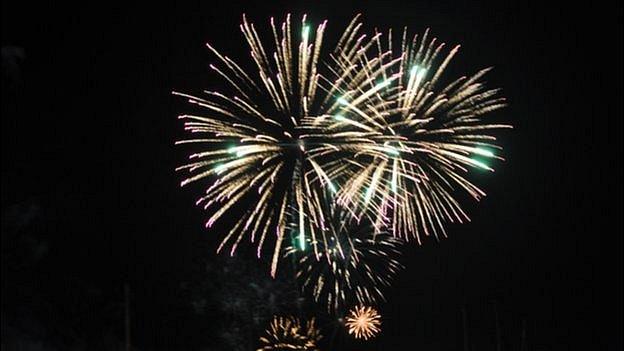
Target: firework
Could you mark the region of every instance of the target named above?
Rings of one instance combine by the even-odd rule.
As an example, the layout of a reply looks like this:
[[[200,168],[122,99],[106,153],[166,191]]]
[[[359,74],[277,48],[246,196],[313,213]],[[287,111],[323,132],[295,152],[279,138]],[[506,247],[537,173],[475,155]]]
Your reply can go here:
[[[314,319],[302,324],[299,319],[292,317],[279,317],[275,316],[271,322],[269,328],[265,331],[265,335],[259,339],[263,346],[257,351],[268,350],[318,350],[317,344],[322,337],[315,325]]]
[[[371,307],[358,306],[351,310],[345,319],[345,324],[348,329],[349,334],[353,335],[358,339],[362,338],[366,340],[375,336],[382,330],[380,329],[381,323],[381,317],[377,311],[377,310]]]
[[[443,224],[447,222],[461,222],[470,220],[456,199],[456,191],[461,188],[477,201],[486,194],[467,179],[467,172],[472,169],[494,171],[488,163],[493,159],[503,160],[492,131],[511,126],[486,121],[487,114],[505,106],[505,99],[498,96],[499,89],[486,89],[481,77],[490,69],[484,69],[469,77],[463,76],[441,87],[440,81],[446,68],[460,47],[455,47],[443,56],[445,44],[430,38],[428,31],[421,37],[409,38],[405,29],[400,47],[392,49],[392,31],[388,33],[386,50],[380,32],[372,38],[378,54],[370,56],[340,82],[333,84],[332,89],[340,94],[328,111],[334,118],[317,121],[319,126],[330,126],[338,134],[349,135],[350,142],[337,146],[344,155],[341,159],[325,164],[328,174],[338,177],[342,186],[338,196],[339,203],[375,217],[375,229],[389,228],[392,234],[407,239],[415,237],[420,244],[422,235],[446,236]],[[349,64],[336,59],[335,64],[339,67]]]
[[[207,182],[206,193],[196,202],[212,213],[205,226],[210,227],[230,209],[250,204],[224,237],[217,251],[229,244],[231,255],[245,236],[256,245],[258,258],[268,236],[274,244],[271,274],[275,275],[287,224],[296,222],[300,246],[304,245],[308,237],[317,243],[315,228],[323,226],[323,216],[318,205],[324,191],[338,192],[333,180],[340,172],[326,173],[323,166],[339,149],[332,144],[351,142],[350,136],[318,121],[333,118],[329,112],[337,103],[331,103],[348,79],[350,87],[364,86],[368,82],[356,73],[357,81],[351,78],[356,63],[366,61],[364,47],[371,47],[374,41],[358,34],[361,26],[356,17],[346,29],[331,56],[338,64],[320,67],[319,63],[326,21],[319,25],[314,32],[303,15],[299,34],[293,35],[294,30],[289,15],[279,28],[271,18],[271,29],[273,33],[273,53],[261,40],[254,26],[243,16],[241,30],[249,47],[254,69],[254,74],[208,45],[221,64],[209,66],[229,85],[229,92],[206,91],[202,98],[176,92],[204,110],[203,115],[182,115],[186,130],[196,136],[178,143],[191,143],[201,150],[190,155],[191,162],[177,169],[191,172],[181,185],[201,180]],[[318,81],[330,81],[333,76],[339,77],[334,84],[322,85]],[[291,207],[295,208],[299,218],[288,218]],[[373,63],[365,65],[369,71],[374,70],[378,63],[376,58]],[[324,67],[328,73],[324,77],[319,70]]]
[[[374,234],[372,225],[366,220],[358,222],[351,219],[352,215],[340,207],[326,205],[322,208],[327,217],[324,228],[320,230],[319,241],[315,246],[312,242],[307,245],[318,247],[317,251],[301,249],[295,242],[286,249],[285,257],[292,257],[296,260],[297,278],[303,291],[311,295],[316,302],[324,304],[329,312],[340,312],[347,305],[375,303],[379,299],[384,299],[382,289],[389,286],[393,277],[403,266],[397,260],[400,253],[398,247],[403,241],[386,233]]]

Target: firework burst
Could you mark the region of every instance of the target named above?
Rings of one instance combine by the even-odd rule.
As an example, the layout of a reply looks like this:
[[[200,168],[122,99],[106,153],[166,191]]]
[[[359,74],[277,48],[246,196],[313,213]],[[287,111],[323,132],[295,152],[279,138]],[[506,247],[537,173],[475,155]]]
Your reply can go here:
[[[185,121],[185,129],[196,137],[178,142],[195,144],[201,151],[191,154],[189,163],[177,169],[191,172],[181,185],[201,180],[208,182],[205,195],[196,202],[212,213],[205,226],[209,227],[237,204],[253,204],[246,209],[223,239],[217,251],[229,245],[231,255],[245,236],[256,245],[258,258],[268,236],[274,244],[271,274],[275,275],[287,223],[297,223],[300,246],[304,245],[309,235],[316,244],[315,228],[322,227],[323,217],[318,205],[324,188],[336,193],[337,189],[332,180],[337,174],[330,175],[325,172],[322,165],[337,149],[332,144],[337,140],[348,141],[329,126],[320,127],[316,120],[331,117],[326,111],[336,104],[328,104],[339,87],[320,88],[319,80],[330,81],[319,72],[319,62],[326,23],[320,24],[314,31],[303,15],[298,35],[293,35],[294,30],[289,15],[279,28],[271,18],[274,47],[272,53],[264,45],[254,26],[243,16],[241,30],[250,49],[250,53],[254,66],[254,74],[208,45],[221,64],[209,66],[231,87],[228,92],[208,91],[201,97],[178,93],[206,111],[201,116],[187,114],[179,117]],[[358,35],[360,27],[356,17],[344,32],[332,55],[340,58],[341,67],[328,68],[328,76],[348,77],[356,62],[365,60],[365,51],[360,50],[363,45],[370,47],[373,41]],[[289,218],[288,214],[291,207],[296,209],[297,218]],[[354,86],[367,83],[361,80]]]
[[[322,204],[329,192],[360,221],[364,216],[372,217],[376,235],[386,230],[406,240],[414,237],[420,244],[423,235],[446,236],[444,223],[470,220],[456,198],[459,189],[478,200],[486,194],[468,179],[467,172],[476,169],[493,171],[488,161],[502,158],[492,131],[510,126],[487,121],[489,113],[506,106],[497,89],[487,89],[482,81],[486,69],[441,85],[442,74],[457,52],[458,46],[443,55],[445,45],[426,34],[409,39],[405,29],[399,47],[394,50],[391,30],[384,41],[381,32],[369,37],[361,34],[357,15],[346,29],[327,60],[321,60],[325,21],[313,31],[303,15],[299,35],[293,35],[293,26],[288,16],[278,29],[272,19],[273,52],[263,44],[254,26],[244,16],[241,27],[253,61],[254,75],[209,45],[222,67],[210,66],[230,87],[229,92],[207,91],[203,98],[177,93],[207,111],[205,115],[183,115],[185,130],[198,136],[178,143],[194,143],[202,150],[192,154],[190,163],[178,168],[192,173],[181,185],[201,180],[208,183],[205,195],[196,202],[212,212],[205,226],[210,227],[230,209],[248,204],[219,245],[218,252],[228,245],[232,255],[245,236],[256,245],[258,257],[266,240],[274,243],[270,274],[275,275],[287,228],[293,227],[302,251],[309,242],[317,258],[330,244],[322,234],[327,227]]]
[[[348,312],[349,313],[345,319],[345,324],[348,329],[349,334],[354,335],[354,337],[358,339],[362,338],[366,340],[376,336],[381,330],[381,317],[377,311],[377,310],[371,307],[362,306],[358,306]]]
[[[488,163],[492,159],[504,160],[499,156],[501,149],[491,131],[511,126],[486,121],[487,114],[505,106],[505,99],[499,96],[499,89],[487,89],[481,79],[490,69],[484,69],[469,77],[463,76],[441,87],[440,80],[446,68],[459,49],[458,45],[443,56],[445,44],[430,38],[428,31],[421,37],[415,35],[411,40],[404,30],[400,47],[392,49],[392,31],[388,33],[386,50],[378,32],[371,41],[375,43],[376,55],[371,55],[339,83],[331,87],[340,94],[328,112],[333,119],[317,120],[319,125],[330,126],[340,134],[348,134],[352,141],[339,147],[347,155],[340,160],[326,164],[327,174],[340,176],[342,187],[338,195],[339,203],[369,213],[376,218],[375,223],[376,231],[388,226],[394,235],[408,239],[414,236],[420,244],[422,235],[446,236],[443,223],[470,220],[455,197],[457,189],[462,189],[477,201],[486,194],[466,178],[469,169],[493,170]],[[347,64],[335,59],[337,67],[342,67]],[[362,84],[359,74],[367,77]]]
[[[269,328],[265,331],[265,335],[260,338],[260,341],[263,346],[256,351],[281,350],[318,350],[317,344],[322,337],[315,325],[314,319],[302,324],[299,319],[292,317],[279,317],[275,316],[271,322]]]
[[[386,233],[376,233],[368,220],[357,222],[352,219],[352,215],[339,207],[326,205],[322,208],[327,217],[325,227],[321,229],[318,243],[309,243],[308,246],[317,246],[317,251],[301,249],[295,242],[286,249],[285,257],[293,257],[297,271],[296,276],[304,292],[312,296],[316,302],[324,304],[329,312],[341,312],[346,305],[361,304],[372,304],[384,298],[382,290],[390,285],[393,277],[403,266],[397,261],[400,254],[399,247],[402,241]]]

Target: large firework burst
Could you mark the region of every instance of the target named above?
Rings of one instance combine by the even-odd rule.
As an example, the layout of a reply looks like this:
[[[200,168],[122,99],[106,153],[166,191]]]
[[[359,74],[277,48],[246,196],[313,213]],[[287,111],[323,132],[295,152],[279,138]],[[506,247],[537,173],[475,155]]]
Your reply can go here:
[[[376,336],[381,330],[381,317],[375,308],[364,306],[358,306],[348,312],[350,313],[345,317],[345,325],[348,329],[348,332],[358,339],[362,338],[366,340]]]
[[[443,223],[469,220],[456,198],[456,189],[462,189],[478,201],[485,193],[465,177],[469,169],[494,170],[487,164],[487,159],[503,159],[498,155],[501,149],[491,131],[511,126],[487,121],[486,115],[505,106],[505,99],[498,96],[499,89],[486,89],[481,77],[490,69],[484,69],[469,77],[463,76],[443,86],[440,82],[445,69],[460,47],[454,48],[443,58],[445,44],[430,38],[427,30],[422,37],[415,36],[410,40],[405,29],[399,49],[392,49],[392,31],[388,33],[387,48],[383,50],[382,33],[377,33],[371,41],[375,42],[376,55],[371,55],[354,70],[350,71],[343,67],[350,62],[334,61],[347,75],[342,81],[331,86],[340,95],[328,111],[332,118],[315,120],[319,126],[329,126],[340,134],[348,134],[351,142],[338,147],[348,155],[325,165],[328,175],[340,177],[342,186],[338,196],[341,204],[362,210],[377,218],[375,224],[377,230],[388,226],[393,234],[408,239],[414,236],[420,244],[422,234],[445,235]],[[369,77],[364,85],[358,75]]]
[[[319,242],[306,245],[316,247],[317,251],[302,248],[295,242],[286,249],[286,256],[295,258],[296,276],[304,292],[310,294],[316,302],[324,304],[329,312],[341,312],[346,305],[361,304],[373,304],[379,299],[384,299],[382,289],[389,286],[393,277],[402,266],[398,261],[400,240],[386,233],[374,233],[374,229],[367,219],[356,223],[350,213],[338,207],[325,204],[322,208],[327,217],[324,223],[325,227],[319,230]]]
[[[257,351],[278,350],[318,350],[317,344],[322,337],[318,329],[316,328],[314,319],[302,324],[299,319],[292,317],[278,317],[274,317],[264,335],[259,339],[263,346]]]
[[[441,60],[444,44],[426,34],[409,40],[405,29],[397,51],[392,48],[392,32],[388,33],[385,49],[380,32],[369,38],[361,34],[358,16],[349,24],[325,65],[320,65],[325,21],[317,27],[314,37],[304,15],[301,22],[299,39],[294,39],[289,15],[279,30],[271,19],[274,45],[272,54],[263,44],[254,26],[243,17],[241,28],[248,45],[256,74],[252,74],[209,45],[221,64],[212,68],[231,87],[228,92],[209,91],[202,97],[180,94],[206,110],[205,115],[183,115],[186,130],[199,136],[178,143],[194,143],[202,149],[190,156],[192,162],[179,168],[192,173],[181,185],[200,180],[209,182],[205,195],[196,202],[213,211],[206,224],[208,228],[237,204],[249,204],[219,245],[218,252],[228,245],[232,254],[245,236],[256,245],[258,257],[267,238],[274,244],[271,274],[275,274],[287,228],[294,223],[300,248],[310,243],[316,256],[331,243],[320,237],[326,226],[321,204],[327,192],[335,193],[339,204],[348,208],[358,220],[367,215],[374,218],[375,233],[388,230],[395,236],[420,240],[422,235],[445,235],[443,223],[469,220],[456,198],[457,189],[463,189],[477,200],[486,194],[466,178],[470,169],[494,170],[487,164],[487,159],[502,158],[491,131],[509,126],[486,121],[485,115],[506,105],[496,89],[486,89],[481,80],[488,68],[468,77],[461,77],[443,86],[439,86],[444,71],[458,50],[456,46]]]
[[[318,206],[323,190],[338,191],[332,180],[337,174],[329,175],[322,168],[325,159],[338,149],[332,144],[349,142],[347,135],[335,133],[331,126],[318,127],[315,119],[332,117],[327,111],[335,107],[334,96],[345,78],[355,75],[357,83],[352,81],[349,86],[368,83],[361,74],[351,72],[361,62],[367,61],[363,47],[370,47],[374,42],[357,35],[361,26],[355,18],[344,32],[332,55],[341,65],[327,66],[328,76],[344,77],[328,87],[321,87],[319,80],[332,81],[320,74],[318,66],[326,23],[317,26],[314,37],[304,15],[301,22],[300,35],[294,36],[290,16],[277,28],[271,18],[274,45],[272,54],[264,45],[254,26],[243,16],[242,30],[257,72],[251,74],[227,56],[207,45],[220,61],[222,67],[210,66],[231,87],[228,92],[208,91],[201,97],[177,93],[207,111],[202,115],[182,115],[186,130],[198,136],[178,143],[195,143],[202,150],[192,154],[190,163],[178,168],[190,171],[191,175],[183,181],[182,185],[201,180],[209,181],[205,195],[196,202],[213,211],[205,226],[209,227],[229,210],[239,203],[253,204],[245,210],[222,241],[218,251],[230,244],[232,254],[247,233],[251,242],[257,243],[257,253],[259,257],[268,232],[275,233],[271,274],[275,274],[287,223],[297,223],[300,243],[304,244],[308,235],[316,243],[315,227],[322,226],[323,216]],[[298,218],[288,218],[289,207],[297,208]],[[376,69],[374,62],[367,70]]]

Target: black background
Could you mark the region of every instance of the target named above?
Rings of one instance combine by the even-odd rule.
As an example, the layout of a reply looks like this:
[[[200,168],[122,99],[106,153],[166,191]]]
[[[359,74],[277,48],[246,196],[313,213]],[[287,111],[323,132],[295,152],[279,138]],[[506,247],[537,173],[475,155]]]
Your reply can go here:
[[[197,267],[213,256],[220,233],[203,230],[205,214],[193,205],[197,189],[178,189],[181,176],[173,170],[185,160],[184,151],[172,145],[181,135],[181,125],[175,117],[188,107],[183,100],[170,95],[172,90],[196,93],[213,84],[216,77],[207,66],[215,61],[203,44],[208,42],[242,62],[247,59],[239,24],[243,11],[261,28],[267,28],[269,17],[308,13],[313,24],[328,18],[328,32],[339,32],[358,11],[369,29],[407,26],[416,33],[428,27],[444,42],[463,45],[449,72],[454,76],[492,65],[496,69],[486,77],[490,86],[500,86],[511,104],[502,114],[516,129],[501,135],[507,161],[498,165],[496,173],[476,176],[489,195],[479,203],[466,205],[473,222],[451,227],[449,239],[408,248],[405,255],[406,270],[400,275],[381,308],[384,318],[383,334],[371,344],[356,344],[357,349],[445,350],[462,349],[461,307],[467,308],[470,342],[475,350],[495,350],[495,310],[499,314],[504,349],[518,350],[523,320],[530,350],[622,349],[622,8],[596,2],[545,7],[541,2],[368,1],[296,2],[186,2],[178,4],[42,3],[2,1],[2,202],[3,222],[2,313],[3,343],[16,335],[30,335],[48,345],[63,345],[55,326],[64,325],[78,333],[95,334],[110,324],[113,335],[123,338],[122,319],[123,283],[131,285],[133,344],[138,350],[200,350],[212,327],[195,317],[179,284],[198,278]],[[8,235],[4,224],[17,218],[29,223],[18,237]],[[36,263],[23,263],[32,252],[43,252]],[[12,57],[10,47],[24,48],[23,58]]]

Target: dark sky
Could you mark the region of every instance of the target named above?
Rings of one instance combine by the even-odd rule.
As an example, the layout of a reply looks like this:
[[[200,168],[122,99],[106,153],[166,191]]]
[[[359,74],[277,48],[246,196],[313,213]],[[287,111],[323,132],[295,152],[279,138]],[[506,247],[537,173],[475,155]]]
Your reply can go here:
[[[204,231],[205,214],[193,206],[197,189],[179,189],[180,174],[173,172],[185,159],[184,151],[172,144],[182,133],[177,117],[188,105],[170,94],[173,89],[197,94],[218,79],[207,67],[213,60],[203,43],[209,42],[243,62],[247,58],[238,24],[244,11],[261,27],[268,25],[268,17],[308,13],[313,22],[328,18],[330,31],[338,31],[359,11],[369,29],[407,26],[418,33],[429,27],[442,41],[463,46],[449,74],[472,72],[491,65],[496,69],[486,77],[489,85],[501,87],[511,104],[501,115],[516,128],[501,135],[507,161],[499,165],[496,172],[476,180],[489,194],[480,204],[466,204],[473,220],[470,224],[450,227],[449,239],[406,248],[403,261],[407,267],[386,295],[389,301],[381,305],[385,329],[375,343],[354,345],[361,350],[401,349],[438,350],[462,349],[461,307],[466,307],[471,344],[481,350],[495,350],[495,314],[498,310],[505,350],[518,350],[523,320],[530,350],[622,349],[622,7],[595,2],[548,7],[539,2],[390,1],[266,2],[211,1],[141,5],[30,3],[3,0],[2,5],[2,326],[3,338],[36,334],[51,345],[62,345],[69,337],[55,325],[90,335],[106,326],[121,339],[122,284],[129,283],[132,293],[133,343],[138,350],[200,350],[220,320],[194,315],[183,282],[200,280],[204,262],[213,262],[219,233]]]

